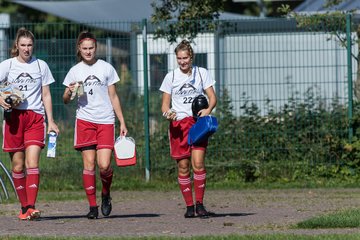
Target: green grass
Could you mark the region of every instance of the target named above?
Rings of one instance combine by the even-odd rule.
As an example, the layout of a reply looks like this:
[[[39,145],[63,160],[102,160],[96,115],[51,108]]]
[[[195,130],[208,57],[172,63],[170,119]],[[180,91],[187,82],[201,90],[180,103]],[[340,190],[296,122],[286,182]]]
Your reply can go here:
[[[313,236],[307,235],[283,234],[273,234],[269,235],[239,235],[217,236],[211,236],[185,237],[119,237],[109,238],[111,237],[90,238],[96,240],[115,239],[124,240],[128,239],[130,240],[134,239],[141,240],[183,240],[187,239],[198,240],[345,240],[356,240],[360,239],[360,234],[346,234],[317,235]],[[11,240],[34,240],[36,239],[51,240],[55,239],[60,240],[82,240],[89,239],[89,237],[35,237],[26,237],[20,236],[16,237],[14,236],[8,237],[0,237],[0,239]]]
[[[325,215],[317,216],[307,220],[301,222],[296,225],[299,228],[308,228],[312,229],[319,228],[355,228],[360,227],[360,209],[349,209],[351,210],[346,210],[339,212]]]

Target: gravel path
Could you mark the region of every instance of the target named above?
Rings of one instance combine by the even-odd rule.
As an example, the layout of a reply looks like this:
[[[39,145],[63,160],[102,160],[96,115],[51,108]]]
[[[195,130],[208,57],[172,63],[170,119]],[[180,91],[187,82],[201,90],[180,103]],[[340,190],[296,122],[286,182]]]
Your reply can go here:
[[[338,229],[293,229],[292,225],[298,222],[316,215],[328,213],[351,208],[360,208],[360,189],[294,189],[289,190],[269,190],[207,191],[205,199],[206,208],[216,213],[214,217],[206,219],[184,219],[185,208],[179,191],[163,192],[139,191],[114,192],[112,196],[113,200],[113,210],[110,217],[90,220],[84,217],[88,210],[86,199],[79,201],[53,202],[46,203],[40,201],[37,206],[42,212],[42,218],[37,221],[20,221],[15,218],[19,210],[18,204],[0,204],[0,236],[16,235],[37,236],[166,236],[180,236],[185,237],[203,235],[254,234],[278,233],[313,234],[338,233],[360,233],[360,228]]]

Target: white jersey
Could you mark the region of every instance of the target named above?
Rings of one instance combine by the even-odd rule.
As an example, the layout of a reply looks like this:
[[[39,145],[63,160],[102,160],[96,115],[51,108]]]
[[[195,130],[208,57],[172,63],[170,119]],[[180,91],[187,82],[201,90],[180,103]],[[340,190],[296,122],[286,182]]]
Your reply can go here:
[[[68,87],[70,83],[82,81],[84,86],[84,95],[78,98],[76,116],[76,118],[94,123],[105,124],[111,124],[115,122],[115,114],[110,99],[108,91],[108,87],[121,80],[120,79],[116,71],[112,65],[100,59],[99,59],[92,65],[88,65],[82,61],[78,63],[70,69],[65,78],[63,84]]]
[[[204,90],[214,85],[215,81],[211,77],[209,73],[206,69],[201,67],[193,66],[192,74],[193,75],[189,76],[181,71],[180,68],[176,68],[175,70],[168,73],[165,77],[160,87],[160,91],[167,93],[171,95],[171,108],[175,110],[177,116],[177,120],[180,120],[186,117],[193,115],[191,106],[194,98],[199,95],[204,93]]]
[[[0,81],[7,80],[12,86],[17,88],[24,93],[25,100],[14,108],[22,110],[32,110],[37,113],[44,115],[45,111],[42,99],[42,86],[45,86],[55,82],[51,72],[46,62],[42,60],[38,59],[34,57],[27,63],[23,63],[18,61],[17,56],[3,61],[0,64]]]

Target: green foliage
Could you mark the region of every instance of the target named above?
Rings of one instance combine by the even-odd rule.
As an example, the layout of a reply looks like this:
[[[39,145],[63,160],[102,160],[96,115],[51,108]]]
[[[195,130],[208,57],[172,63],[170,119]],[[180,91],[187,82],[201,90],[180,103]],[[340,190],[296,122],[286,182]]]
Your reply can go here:
[[[348,1],[346,0],[326,0],[324,6],[325,8],[335,6],[345,1]]]
[[[154,12],[151,17],[151,21],[155,26],[155,38],[166,38],[171,43],[176,42],[177,37],[186,38],[190,40],[194,39],[199,32],[214,31],[216,27],[216,23],[213,20],[219,19],[219,12],[223,10],[225,0],[204,0],[200,1],[178,0],[161,0],[161,4],[158,5],[156,2],[152,2],[151,6],[153,7]]]
[[[217,107],[214,113],[219,120],[219,130],[210,138],[206,158],[206,163],[209,186],[214,187],[227,187],[231,188],[257,186],[295,186],[334,186],[340,183],[352,185],[358,182],[360,174],[360,140],[358,127],[360,123],[360,105],[354,105],[354,138],[353,142],[348,142],[348,124],[347,109],[335,98],[329,107],[315,89],[311,88],[302,96],[295,92],[288,100],[287,104],[280,109],[274,107],[270,99],[267,103],[267,111],[264,115],[253,101],[243,93],[241,115],[235,116],[233,107],[227,89],[220,93]],[[113,189],[143,189],[152,188],[170,189],[176,187],[176,164],[170,157],[169,151],[168,130],[169,122],[162,118],[159,108],[161,104],[161,95],[156,91],[150,92],[149,100],[150,110],[150,139],[151,179],[150,183],[144,183],[144,155],[145,149],[143,96],[135,94],[130,85],[124,81],[123,85],[118,86],[119,95],[123,103],[127,102],[123,108],[130,136],[134,137],[137,143],[138,164],[133,167],[117,168],[113,160],[114,178]],[[47,180],[41,183],[41,190],[61,191],[74,190],[80,191],[83,187],[79,184],[82,168],[82,162],[80,153],[75,151],[72,146],[73,130],[73,121],[59,122],[62,131],[58,141],[57,157],[54,159],[46,158],[43,150],[40,165],[42,178]]]
[[[307,30],[316,31],[320,30],[335,34],[339,33],[337,32],[342,32],[342,33],[346,32],[346,17],[345,19],[346,14],[342,12],[337,11],[325,14],[302,15],[300,14],[293,14],[297,22],[298,27]]]
[[[325,99],[322,99],[316,89],[310,87],[303,97],[295,93],[278,112],[269,99],[267,103],[267,114],[261,114],[258,106],[243,94],[243,114],[237,118],[233,116],[231,102],[226,91],[222,95],[216,114],[219,119],[219,130],[210,141],[209,152],[213,144],[217,150],[216,160],[207,154],[212,168],[216,168],[216,176],[225,176],[226,180],[241,180],[245,182],[252,182],[256,181],[273,182],[310,181],[317,178],[321,179],[336,178],[350,181],[357,178],[360,168],[357,148],[352,147],[350,153],[347,138],[348,121],[347,116],[347,109],[339,103],[338,99],[334,99],[331,106],[327,106]]]
[[[0,12],[2,13],[6,13],[10,14],[11,22],[13,23],[20,22],[24,23],[25,22],[44,22],[51,23],[60,22],[64,21],[61,18],[39,11],[33,9],[25,6],[20,5],[11,1],[5,0],[0,0]]]
[[[302,97],[295,91],[287,103],[278,111],[269,99],[267,103],[267,113],[263,114],[255,103],[244,93],[241,100],[244,104],[241,108],[242,112],[241,116],[236,116],[227,89],[220,93],[215,114],[219,122],[219,129],[210,139],[206,159],[206,165],[208,169],[209,182],[221,182],[226,185],[232,182],[242,183],[271,183],[312,182],[325,185],[336,179],[351,183],[356,181],[360,168],[358,159],[360,144],[356,149],[348,140],[348,129],[347,108],[340,104],[338,99],[334,99],[332,103],[328,106],[316,88],[310,88]],[[176,165],[169,155],[168,134],[167,136],[168,123],[165,119],[157,119],[161,98],[153,92],[150,96],[150,114],[156,124],[151,133],[151,170],[153,179],[164,181],[173,182],[176,169]]]
[[[275,10],[282,15],[288,15],[291,11],[291,9],[289,5],[287,4],[281,4],[280,7],[279,7]]]

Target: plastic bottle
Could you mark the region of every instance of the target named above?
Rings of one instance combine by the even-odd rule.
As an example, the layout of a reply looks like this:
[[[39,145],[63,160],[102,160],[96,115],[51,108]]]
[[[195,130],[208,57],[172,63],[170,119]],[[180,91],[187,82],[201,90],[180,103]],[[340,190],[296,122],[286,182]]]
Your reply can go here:
[[[47,157],[55,158],[56,154],[56,147],[57,137],[57,133],[53,131],[49,131],[51,132],[48,135],[48,140],[47,153]]]

